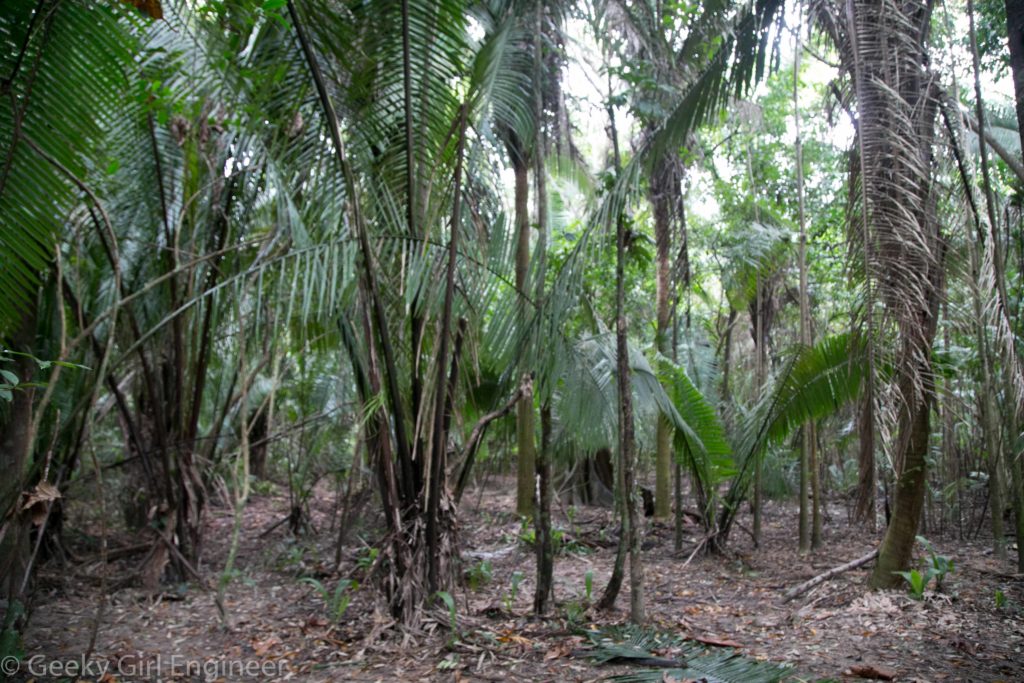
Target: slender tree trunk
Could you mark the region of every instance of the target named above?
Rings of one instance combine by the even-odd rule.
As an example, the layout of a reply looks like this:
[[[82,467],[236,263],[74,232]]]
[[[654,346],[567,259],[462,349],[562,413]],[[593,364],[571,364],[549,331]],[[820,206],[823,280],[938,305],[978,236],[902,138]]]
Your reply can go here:
[[[801,342],[805,347],[812,344],[806,251],[807,247],[807,234],[806,230],[802,141],[800,124],[799,83],[801,54],[802,7],[800,7],[801,19],[794,34],[793,98],[795,131],[795,152],[798,205],[799,238],[798,255],[800,311],[800,332]],[[819,494],[816,476],[814,476],[815,486],[809,486],[812,472],[816,475],[816,438],[814,421],[807,421],[803,426],[801,437],[799,527],[799,548],[802,553],[820,545],[821,525],[819,510]],[[813,495],[810,501],[813,511],[810,528],[808,511],[809,495]]]
[[[982,422],[988,454],[990,500],[992,508],[991,518],[994,553],[997,558],[1006,559],[1006,552],[1002,516],[1003,510],[1002,483],[1002,452],[1000,440],[1000,427],[996,404],[997,389],[994,382],[993,357],[988,342],[986,320],[982,317],[981,292],[976,288],[974,292],[983,385],[982,408]],[[989,171],[987,145],[981,144],[980,151],[982,172],[989,226],[988,234],[993,255],[997,295],[1001,307],[1005,305],[1005,284],[1002,279],[1001,260],[997,244],[995,200]],[[973,0],[968,0],[967,6],[969,19],[970,44],[972,55],[977,123],[980,137],[984,138],[986,123],[980,77],[980,60],[977,44],[974,5]],[[979,249],[982,235],[979,227],[979,240],[972,245],[972,257],[979,279],[981,274]],[[1012,390],[1011,385],[1003,388],[1008,395]]]
[[[664,157],[657,165],[650,178],[650,200],[653,207],[656,251],[656,348],[658,353],[667,357],[669,353],[670,325],[670,262],[671,234],[670,207],[673,194],[671,184],[675,182],[675,174],[671,172],[671,161]],[[655,505],[654,514],[657,518],[667,518],[671,511],[671,430],[665,418],[659,418],[656,427]]]
[[[672,343],[671,350],[673,363],[678,364],[679,334],[678,308],[679,298],[677,283],[681,285],[686,298],[684,320],[688,348],[693,348],[689,344],[691,337],[690,264],[689,260],[686,209],[682,184],[685,172],[681,172],[678,179],[674,180],[672,188],[677,210],[679,230],[679,249],[674,277],[672,283],[675,292],[672,308]],[[684,516],[682,482],[682,465],[677,458],[674,465],[674,484],[675,504],[674,527],[674,548],[677,553],[682,551],[683,541],[683,522]],[[699,486],[694,482],[694,490],[699,501],[703,498],[703,494],[698,492]],[[702,504],[698,509],[704,509]]]
[[[684,509],[682,487],[682,466],[678,461],[673,466],[674,476],[674,551],[678,553],[682,551],[684,538],[683,529]]]
[[[553,554],[550,509],[551,504],[549,448],[551,426],[550,399],[548,394],[542,396],[542,437],[541,448],[535,462],[538,493],[535,519],[537,550],[537,576],[534,606],[537,615],[544,614],[553,586]],[[534,109],[535,123],[534,166],[537,200],[537,221],[540,238],[538,245],[543,264],[538,270],[538,302],[543,298],[545,272],[543,258],[546,247],[548,201],[547,194],[545,160],[546,155],[544,121],[544,65],[542,48],[544,32],[544,3],[539,1],[535,4],[534,63]]]
[[[16,508],[20,495],[26,484],[24,478],[29,462],[31,447],[31,429],[35,388],[28,387],[15,390],[6,415],[6,422],[0,425],[0,471],[5,473],[0,490],[1,513],[11,513],[1,528],[4,532],[0,538],[0,589],[8,607],[24,600],[21,592],[30,555],[29,522]],[[34,312],[23,316],[21,327],[14,335],[13,346],[16,351],[32,353],[36,329],[36,317]],[[28,382],[33,375],[35,363],[31,358],[17,356],[13,367],[9,367],[23,384]],[[0,630],[6,625],[0,621]]]
[[[427,518],[426,523],[428,570],[428,593],[433,594],[442,589],[447,589],[448,578],[442,575],[446,557],[451,554],[451,549],[442,547],[441,541],[442,515],[451,516],[451,505],[441,506],[441,498],[448,495],[445,485],[448,426],[446,406],[449,406],[449,387],[445,379],[445,370],[448,366],[452,314],[455,292],[455,275],[459,233],[461,229],[461,211],[463,160],[467,121],[466,104],[461,107],[457,156],[454,181],[454,196],[449,238],[444,300],[439,329],[440,340],[436,364],[437,372],[435,399],[427,485]],[[453,362],[453,368],[457,368],[457,358]]]
[[[758,400],[765,385],[766,363],[766,356],[764,328],[764,286],[763,279],[759,273],[756,283],[756,317],[755,321],[756,353],[755,380]],[[755,546],[759,546],[761,537],[763,503],[762,498],[762,478],[764,454],[758,454],[756,458],[754,473],[753,490],[753,539]]]
[[[616,512],[621,522],[621,526],[612,573],[597,605],[599,610],[609,610],[613,608],[621,588],[625,573],[625,567],[629,546],[629,540],[627,531],[628,523],[627,515],[624,510],[626,503],[622,494],[621,462],[615,467],[616,471]]]
[[[756,276],[755,287],[755,300],[753,306],[753,320],[756,356],[755,365],[755,381],[757,400],[761,398],[766,382],[767,367],[766,328],[766,285],[764,275],[759,271]],[[764,454],[759,454],[754,464],[753,497],[752,505],[753,521],[752,535],[755,546],[759,546],[761,537],[763,502],[762,498],[763,490],[762,482]],[[749,142],[746,149],[748,175],[751,191],[754,196],[754,212],[756,220],[760,221],[760,212],[757,201],[757,194],[754,175],[752,150]]]
[[[529,178],[525,147],[511,132],[512,141],[507,145],[514,172],[515,192],[515,220],[517,239],[515,266],[516,287],[520,293],[525,295],[528,285],[528,273],[530,258],[530,227],[528,201],[529,189]],[[516,434],[517,438],[517,513],[524,516],[532,516],[535,484],[535,446],[534,409],[532,397],[524,397],[517,406]],[[525,304],[522,308],[525,315]]]
[[[631,374],[629,362],[628,333],[625,305],[625,256],[627,235],[623,218],[620,211],[616,218],[617,253],[616,262],[616,332],[617,384],[619,404],[618,426],[619,454],[617,470],[622,527],[615,569],[600,603],[601,608],[610,608],[614,603],[622,581],[624,555],[628,552],[630,562],[631,620],[639,625],[645,621],[643,574],[638,527],[639,522],[635,497],[634,452],[634,435]],[[609,104],[608,110],[613,148],[614,166],[617,172],[621,167],[616,124],[613,105]]]
[[[370,376],[366,382],[373,396],[380,394],[382,374],[392,413],[390,423],[382,411],[377,411],[378,428],[368,445],[381,470],[380,476],[382,505],[392,536],[386,550],[394,570],[384,586],[392,616],[411,622],[421,604],[424,585],[406,578],[411,565],[408,543],[400,535],[402,512],[416,504],[418,494],[398,379],[397,363],[381,295],[376,279],[376,264],[358,199],[355,175],[349,163],[337,116],[317,59],[294,0],[287,0],[288,11],[304,56],[311,73],[333,146],[334,154],[343,176],[348,213],[355,231],[361,257],[360,272],[361,289],[368,299],[362,311]],[[392,425],[400,477],[395,471],[391,456],[391,443],[388,434]],[[378,342],[383,364],[383,373],[377,358]]]
[[[987,328],[980,291],[980,260],[977,241],[971,240],[971,268],[974,281],[971,286],[974,311],[975,335],[981,362],[976,393],[979,401],[980,427],[983,433],[989,479],[988,484],[994,552],[996,557],[1004,559],[1006,555],[1002,514],[1003,506],[1001,476],[1001,450],[999,440],[999,428],[994,397],[997,390],[994,384],[991,366],[992,360],[987,335]]]
[[[875,505],[876,473],[874,453],[874,380],[870,368],[865,377],[865,391],[860,403],[857,420],[859,440],[858,449],[858,485],[854,519],[867,525],[872,532],[876,529],[876,509]],[[870,357],[873,352],[870,345],[865,345],[865,352]]]
[[[426,445],[419,435],[426,432],[426,428],[420,429],[420,421],[426,413],[422,408],[424,399],[423,337],[425,322],[420,295],[417,291],[411,303],[409,316],[410,326],[409,362],[410,412],[414,441],[407,442],[404,448],[412,450],[407,463],[403,457],[402,473],[402,486],[406,504],[410,506],[422,487]],[[411,240],[417,240],[426,236],[426,232],[419,227],[417,167],[416,160],[415,132],[413,114],[413,91],[410,38],[410,0],[401,0],[401,21],[403,96],[403,124],[406,197],[405,208],[406,230]]]
[[[1012,501],[1015,521],[1015,536],[1017,544],[1017,562],[1018,572],[1024,573],[1024,473],[1022,469],[1020,453],[1014,453],[1010,460],[1011,479],[1013,487]]]
[[[728,405],[731,400],[731,391],[730,386],[732,339],[733,327],[737,316],[737,312],[730,303],[724,336],[722,366],[723,364],[722,377],[722,399],[724,404]]]
[[[952,379],[943,377],[942,382],[942,391],[940,405],[940,412],[943,425],[942,437],[943,459],[943,468],[946,481],[952,482],[955,487],[955,503],[948,506],[944,515],[950,526],[958,525],[961,512],[960,505],[960,476],[955,444]],[[946,353],[951,351],[949,326],[943,326],[943,347]],[[943,302],[944,316],[948,318],[948,293]],[[952,516],[955,510],[956,519]]]
[[[534,599],[534,611],[538,616],[546,613],[548,609],[548,602],[553,596],[553,567],[554,563],[550,513],[551,507],[550,455],[551,413],[550,405],[546,403],[541,412],[541,446],[536,461],[538,489],[538,498],[536,528],[537,578]]]

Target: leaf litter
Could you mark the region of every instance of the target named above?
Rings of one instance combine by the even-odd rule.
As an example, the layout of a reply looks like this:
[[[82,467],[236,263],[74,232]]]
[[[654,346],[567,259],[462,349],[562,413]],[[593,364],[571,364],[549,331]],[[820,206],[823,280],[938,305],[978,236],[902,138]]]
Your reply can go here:
[[[324,681],[501,681],[694,680],[667,668],[654,678],[637,678],[638,667],[618,660],[596,661],[589,651],[587,633],[618,628],[628,620],[629,593],[626,585],[613,612],[597,613],[587,602],[587,584],[595,603],[608,578],[614,558],[615,525],[609,510],[593,507],[554,510],[553,521],[570,541],[555,559],[555,610],[543,620],[531,616],[534,550],[519,538],[522,528],[508,483],[498,480],[460,509],[464,570],[468,576],[476,565],[479,579],[453,595],[459,631],[452,633],[447,610],[431,611],[418,631],[400,630],[377,608],[369,584],[351,590],[342,616],[335,621],[325,596],[300,579],[310,576],[333,589],[338,580],[359,576],[367,561],[375,520],[370,516],[350,538],[339,573],[332,571],[334,496],[324,488],[311,502],[312,534],[295,539],[282,524],[270,534],[262,533],[288,512],[287,495],[255,496],[246,510],[235,575],[226,591],[227,624],[222,624],[212,591],[190,584],[151,593],[130,586],[108,595],[92,657],[112,663],[150,662],[175,656],[195,661],[236,659],[281,663],[281,680]],[[672,524],[646,520],[644,561],[650,631],[674,636],[678,645],[652,649],[650,659],[672,661],[686,648],[741,655],[752,660],[790,667],[786,680],[1024,681],[1024,584],[1010,563],[994,560],[985,541],[930,537],[937,551],[954,558],[956,566],[942,593],[926,593],[921,601],[897,591],[869,592],[865,586],[870,565],[836,577],[787,605],[780,604],[785,590],[832,567],[864,554],[877,544],[881,536],[840,522],[842,510],[833,510],[821,551],[803,558],[795,551],[795,506],[769,502],[759,548],[738,534],[725,556],[697,555],[683,566],[699,538],[699,527],[689,524],[682,554],[674,553]],[[100,582],[77,580],[78,575],[117,577],[131,571],[133,558],[128,554],[101,568],[98,564],[41,567],[32,618],[25,635],[25,653],[56,661],[81,655],[87,648],[100,600]],[[224,564],[233,521],[230,510],[213,508],[207,516],[206,555],[200,570],[214,582]],[[132,538],[111,538],[128,548]]]

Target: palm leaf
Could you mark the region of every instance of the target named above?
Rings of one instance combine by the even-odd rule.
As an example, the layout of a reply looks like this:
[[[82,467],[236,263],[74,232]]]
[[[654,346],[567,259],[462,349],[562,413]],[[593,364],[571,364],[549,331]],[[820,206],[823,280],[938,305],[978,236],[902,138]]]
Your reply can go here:
[[[840,407],[858,397],[865,367],[862,342],[854,335],[847,333],[827,337],[811,347],[799,347],[766,390],[764,396],[752,410],[741,416],[739,429],[741,435],[734,449],[739,456],[741,465],[739,474],[732,482],[724,500],[724,505],[719,518],[719,529],[726,536],[739,505],[746,495],[754,465],[770,443],[780,443],[797,427],[811,420],[818,420],[835,413]]]
[[[0,289],[6,293],[0,300],[0,338],[10,333],[23,311],[28,308],[52,260],[56,243],[63,235],[64,222],[81,194],[69,174],[85,182],[98,170],[99,146],[114,114],[133,100],[124,74],[132,69],[138,26],[116,4],[85,2],[49,4],[26,0],[10,0],[0,15],[0,71],[5,79],[0,100]],[[42,154],[36,153],[25,140],[40,148]]]
[[[746,657],[729,648],[708,648],[699,643],[684,640],[677,635],[658,632],[650,629],[629,625],[584,632],[590,642],[590,655],[598,664],[615,663],[658,664],[658,669],[643,669],[611,677],[609,680],[633,683],[658,682],[669,678],[680,680],[703,680],[712,683],[774,683],[787,677],[791,671],[789,667]],[[654,649],[671,652],[672,660],[653,654]],[[674,660],[684,662],[684,666],[667,666]]]

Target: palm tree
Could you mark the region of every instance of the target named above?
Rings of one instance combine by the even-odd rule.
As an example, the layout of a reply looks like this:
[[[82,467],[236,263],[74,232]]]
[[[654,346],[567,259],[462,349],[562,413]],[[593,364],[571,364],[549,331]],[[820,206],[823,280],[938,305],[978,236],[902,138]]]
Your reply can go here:
[[[364,404],[384,392],[388,414],[377,408],[368,446],[376,467],[391,536],[384,551],[384,586],[395,615],[411,621],[429,595],[452,588],[457,574],[454,511],[444,480],[447,446],[460,383],[461,347],[476,337],[501,289],[490,279],[491,268],[507,268],[510,240],[501,220],[483,141],[492,121],[522,133],[533,91],[521,67],[518,8],[510,3],[473,15],[469,6],[453,3],[361,8],[350,22],[321,8],[312,22],[295,3],[287,6],[329,127],[337,168],[342,172],[350,227],[359,243],[359,295],[346,342],[358,376]],[[470,38],[466,16],[475,16],[486,28],[482,43]],[[521,310],[517,296],[503,298],[510,310]],[[338,50],[338,45],[364,45],[365,51]],[[442,287],[431,283],[430,272],[442,273]],[[329,81],[327,65],[345,75]],[[389,293],[402,293],[403,299],[388,301]],[[499,325],[504,314],[489,317]],[[497,230],[486,227],[497,217]]]
[[[0,41],[3,45],[0,126],[0,280],[5,295],[0,302],[0,340],[18,354],[12,372],[23,385],[5,397],[12,403],[0,429],[0,467],[13,474],[0,490],[0,516],[4,538],[0,576],[10,605],[19,604],[24,592],[29,561],[28,521],[11,513],[19,495],[34,479],[32,454],[43,411],[35,406],[37,394],[28,381],[55,383],[60,374],[60,365],[51,365],[48,374],[31,359],[40,351],[39,330],[55,331],[43,311],[61,310],[59,283],[54,283],[54,255],[56,243],[65,236],[65,220],[83,196],[95,219],[87,227],[105,232],[110,226],[100,220],[104,208],[84,181],[107,130],[101,123],[119,111],[130,83],[124,78],[138,37],[116,9],[97,10],[86,6],[58,7],[49,3],[14,2],[6,6],[0,21]],[[87,56],[92,67],[78,74],[82,83],[73,91],[63,88],[62,71],[67,64],[81,64]]]
[[[874,294],[865,304],[872,307],[875,295],[884,308],[884,321],[897,335],[894,384],[898,403],[896,458],[898,476],[893,513],[871,581],[873,586],[897,586],[901,578],[892,572],[908,568],[924,498],[926,462],[934,388],[930,353],[936,330],[944,254],[932,187],[932,155],[939,98],[935,77],[928,68],[927,51],[931,13],[927,6],[895,2],[870,3],[848,0],[841,4],[820,3],[812,8],[820,25],[837,46],[855,93],[857,112],[857,161],[852,182],[857,183],[860,217],[850,225],[855,243],[860,245],[862,276]],[[861,314],[874,321],[875,312],[866,309]]]
[[[153,547],[139,571],[149,581],[200,576],[205,492],[220,479],[230,480],[239,528],[258,442],[270,439],[277,386],[320,372],[348,382],[359,403],[360,433],[376,482],[387,531],[373,575],[398,621],[413,622],[436,593],[453,591],[458,576],[457,501],[488,425],[520,406],[541,405],[539,537],[544,534],[549,457],[564,446],[610,444],[619,431],[622,465],[632,464],[631,431],[662,415],[713,519],[718,486],[740,469],[722,515],[723,540],[765,444],[816,413],[810,399],[837,401],[854,391],[850,344],[802,350],[752,419],[751,440],[729,444],[715,408],[681,367],[666,360],[655,370],[630,342],[624,314],[625,207],[642,195],[645,173],[669,166],[694,126],[760,75],[779,2],[730,13],[716,2],[702,9],[699,27],[672,49],[698,68],[630,159],[617,158],[613,178],[564,262],[547,269],[546,229],[558,230],[548,197],[545,148],[561,140],[549,110],[562,107],[541,38],[559,20],[539,3],[412,2],[345,5],[310,2],[163,6],[164,21],[153,22],[127,4],[18,2],[0,20],[9,108],[0,109],[6,163],[0,179],[0,280],[13,294],[0,301],[0,335],[33,356],[92,367],[62,375],[54,364],[38,389],[18,388],[3,424],[4,463],[20,477],[3,495],[4,518],[21,531],[5,535],[6,587],[25,586],[27,522],[6,514],[29,484],[63,484],[87,462],[102,470],[90,451],[100,429],[121,437],[127,490],[143,496],[123,501],[126,515],[148,529]],[[503,141],[520,153],[512,162],[520,172],[532,153],[542,237],[528,263],[523,245],[525,211],[509,221],[502,199],[496,152]],[[618,278],[615,338],[586,308],[581,276],[606,232],[615,225]],[[485,382],[497,388],[464,432],[458,418]],[[537,611],[545,609],[552,561],[539,543]],[[620,466],[624,499],[636,495],[631,468]],[[626,534],[635,578],[641,575],[636,535]],[[27,379],[37,361],[17,355],[16,379]],[[635,583],[633,616],[642,620],[641,584]],[[38,443],[53,440],[59,455],[50,463]],[[448,469],[457,463],[456,495],[449,494]],[[625,514],[628,529],[640,526],[635,509]]]

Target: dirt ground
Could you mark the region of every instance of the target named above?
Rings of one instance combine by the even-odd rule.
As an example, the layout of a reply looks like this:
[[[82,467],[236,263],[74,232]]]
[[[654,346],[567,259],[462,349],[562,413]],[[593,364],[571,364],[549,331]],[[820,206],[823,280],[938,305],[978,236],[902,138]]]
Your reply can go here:
[[[460,513],[460,542],[469,584],[454,595],[459,634],[452,633],[447,612],[440,608],[421,632],[396,631],[376,609],[370,585],[344,591],[352,600],[337,621],[312,576],[332,595],[339,578],[359,579],[372,556],[360,533],[372,542],[371,519],[350,533],[340,574],[333,574],[336,498],[326,490],[311,504],[313,530],[296,539],[280,521],[288,515],[288,497],[277,492],[253,498],[244,516],[236,570],[225,592],[225,623],[215,602],[216,585],[227,555],[233,523],[230,509],[210,507],[203,572],[209,585],[170,587],[156,595],[132,587],[114,591],[101,613],[90,658],[85,660],[100,604],[99,563],[42,567],[19,680],[139,680],[460,681],[592,681],[631,671],[627,665],[598,665],[588,658],[580,631],[625,622],[629,606],[628,580],[613,612],[600,614],[587,607],[587,576],[595,602],[611,573],[615,549],[610,510],[594,507],[556,508],[554,522],[565,534],[555,567],[556,610],[546,619],[531,618],[534,560],[532,548],[520,540],[521,523],[513,512],[514,481],[494,478],[485,491],[469,491]],[[1024,582],[1011,561],[995,561],[986,542],[933,538],[936,551],[956,561],[943,591],[916,601],[903,592],[866,592],[867,568],[847,572],[785,605],[780,601],[787,588],[872,550],[880,537],[846,523],[845,512],[835,510],[826,524],[823,550],[806,558],[796,553],[796,516],[793,504],[768,504],[760,549],[743,530],[735,530],[730,551],[725,557],[690,556],[700,528],[688,526],[683,553],[674,553],[672,525],[647,522],[644,561],[650,626],[685,638],[732,643],[742,655],[792,666],[789,680],[854,680],[870,668],[901,681],[1024,681]],[[132,571],[142,558],[130,555],[106,567],[111,581]],[[134,542],[111,533],[111,549]],[[522,577],[513,593],[514,573]]]

